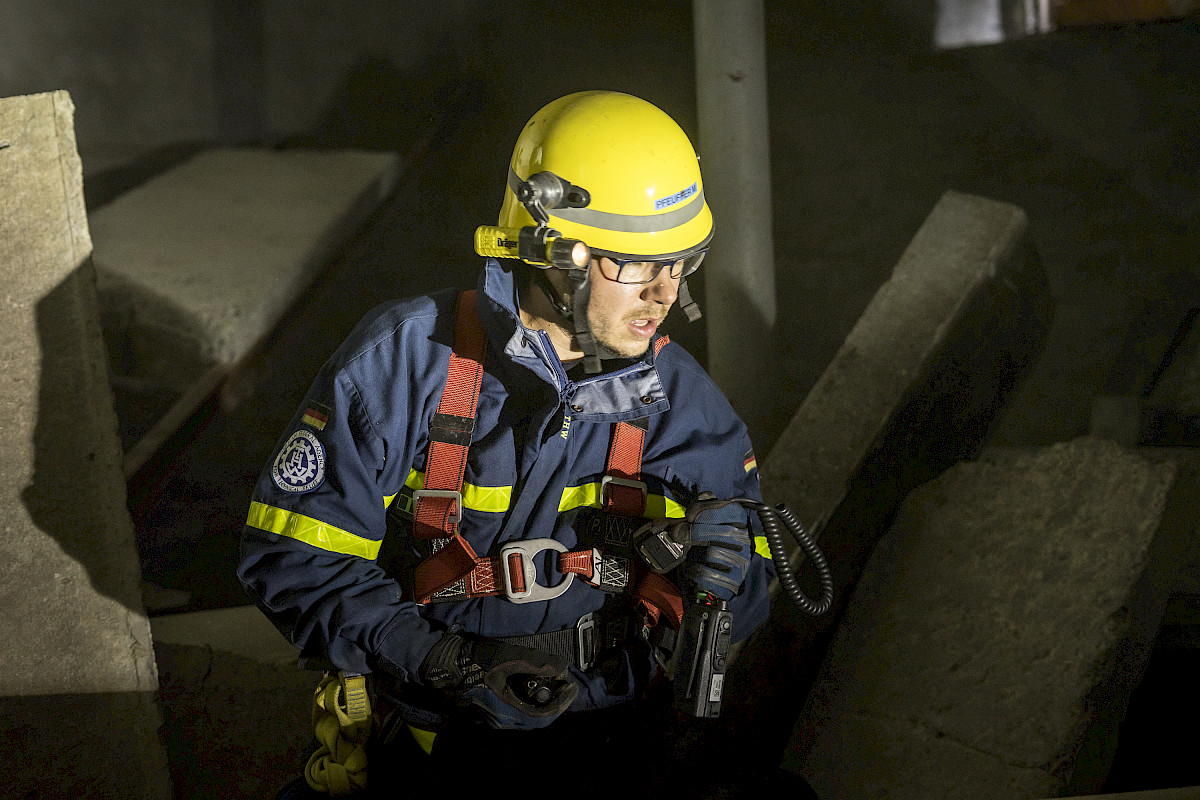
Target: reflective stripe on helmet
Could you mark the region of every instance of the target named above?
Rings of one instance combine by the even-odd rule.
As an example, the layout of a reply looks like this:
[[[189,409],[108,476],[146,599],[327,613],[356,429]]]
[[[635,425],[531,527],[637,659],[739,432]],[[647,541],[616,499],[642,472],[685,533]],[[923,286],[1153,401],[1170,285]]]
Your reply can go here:
[[[620,233],[657,233],[671,230],[689,222],[701,214],[705,205],[703,189],[699,189],[687,203],[660,214],[646,215],[636,215],[620,214],[588,208],[559,208],[547,210],[552,221],[556,218],[602,230]],[[523,181],[510,166],[508,178],[509,186],[515,193]]]

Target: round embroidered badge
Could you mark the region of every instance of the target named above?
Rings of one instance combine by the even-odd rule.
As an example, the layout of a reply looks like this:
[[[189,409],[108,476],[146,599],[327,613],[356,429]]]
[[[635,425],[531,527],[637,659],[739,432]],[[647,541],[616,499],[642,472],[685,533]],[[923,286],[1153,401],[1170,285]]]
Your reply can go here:
[[[281,489],[288,492],[299,493],[310,491],[316,488],[323,482],[325,454],[322,446],[313,433],[305,429],[295,432],[287,441],[278,454],[272,467],[272,477],[276,485]]]

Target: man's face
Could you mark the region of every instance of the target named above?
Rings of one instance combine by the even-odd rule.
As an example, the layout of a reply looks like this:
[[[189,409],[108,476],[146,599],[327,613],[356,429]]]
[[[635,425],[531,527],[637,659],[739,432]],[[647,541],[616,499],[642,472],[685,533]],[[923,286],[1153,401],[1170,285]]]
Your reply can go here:
[[[654,279],[645,284],[623,284],[611,279],[618,275],[617,266],[608,258],[593,257],[590,266],[590,293],[587,312],[589,325],[597,343],[621,357],[634,358],[644,354],[653,335],[677,298],[679,279],[670,277],[670,269],[662,269]]]

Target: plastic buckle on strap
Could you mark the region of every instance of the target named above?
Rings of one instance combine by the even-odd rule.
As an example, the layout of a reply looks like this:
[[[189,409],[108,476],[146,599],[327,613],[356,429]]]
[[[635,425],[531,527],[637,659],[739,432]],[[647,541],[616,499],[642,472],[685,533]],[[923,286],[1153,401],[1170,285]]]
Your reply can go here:
[[[586,615],[579,620],[576,625],[576,639],[579,669],[586,671],[593,665],[598,648],[596,630],[597,624],[594,612]]]
[[[616,477],[609,475],[604,475],[601,480],[600,489],[600,497],[601,507],[603,508],[607,501],[607,490],[610,485],[633,488],[639,490],[642,496],[644,502],[648,495],[648,487],[645,482],[634,480]]]
[[[416,514],[419,500],[424,497],[448,498],[455,501],[453,514],[450,518],[450,522],[456,525],[461,522],[462,516],[463,505],[461,492],[452,490],[442,490],[420,489],[413,491],[412,495],[413,499],[413,513]]]
[[[551,550],[561,553],[567,552],[568,548],[556,540],[545,538],[528,540],[516,540],[505,543],[500,552],[500,562],[503,579],[503,591],[506,598],[515,603],[525,603],[550,600],[562,595],[573,582],[575,573],[566,573],[562,581],[553,587],[549,587],[536,583],[536,568],[532,561],[533,556],[546,550]],[[517,556],[520,566],[520,580],[518,584],[521,588],[514,588],[513,571],[510,561],[510,556]]]

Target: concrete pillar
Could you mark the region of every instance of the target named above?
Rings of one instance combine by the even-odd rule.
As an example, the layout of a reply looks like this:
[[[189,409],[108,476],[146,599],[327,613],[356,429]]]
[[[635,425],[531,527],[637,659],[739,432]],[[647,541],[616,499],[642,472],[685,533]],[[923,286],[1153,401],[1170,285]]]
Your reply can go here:
[[[4,287],[0,351],[0,510],[0,741],[5,742],[5,797],[135,798],[159,800],[171,796],[165,755],[156,733],[161,722],[154,696],[158,684],[150,630],[139,592],[140,572],[132,522],[126,509],[117,426],[97,311],[95,282],[70,97],[62,91],[0,100],[0,282]]]
[[[763,5],[762,0],[697,0],[693,5],[700,157],[706,196],[715,217],[716,233],[704,266],[705,299],[702,306],[707,320],[709,372],[755,435],[759,409],[772,398],[761,388],[769,382],[773,333],[776,317]]]

